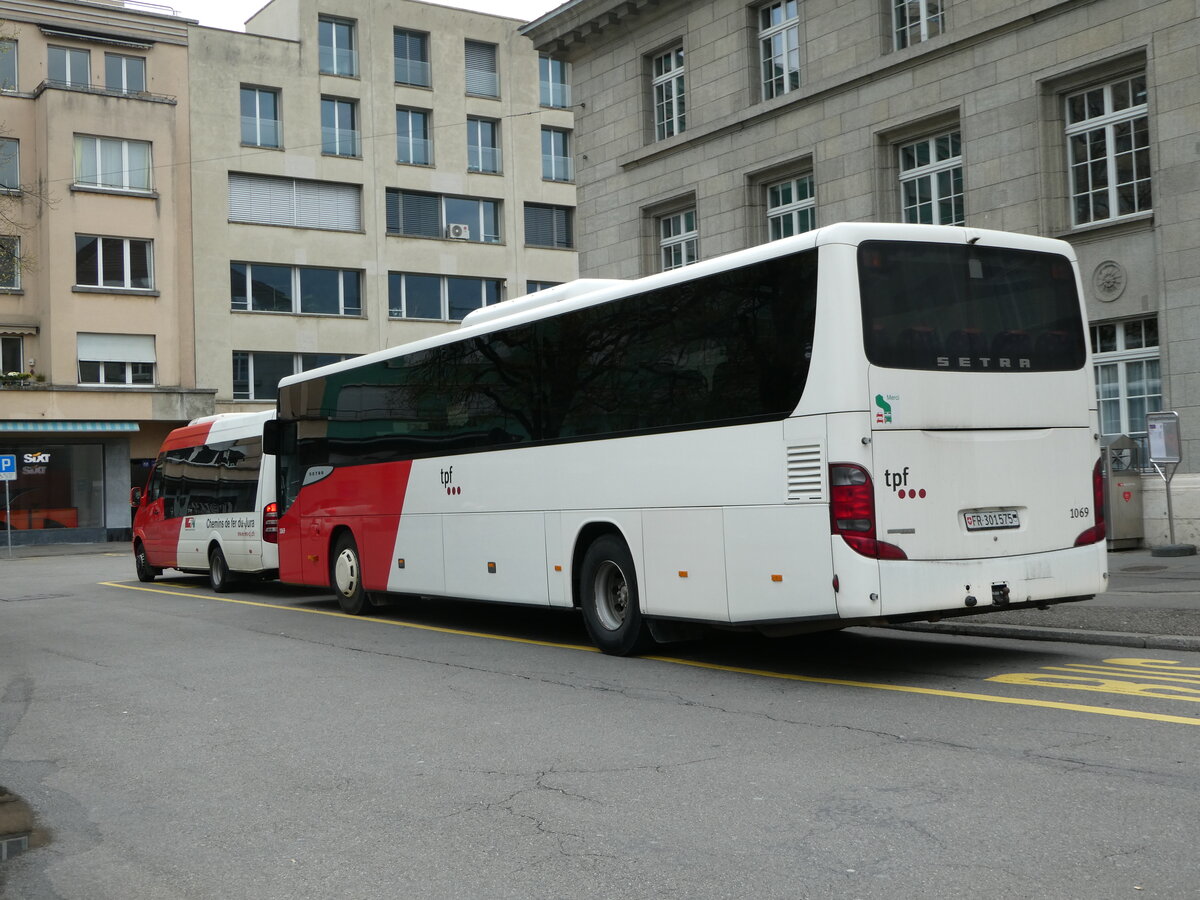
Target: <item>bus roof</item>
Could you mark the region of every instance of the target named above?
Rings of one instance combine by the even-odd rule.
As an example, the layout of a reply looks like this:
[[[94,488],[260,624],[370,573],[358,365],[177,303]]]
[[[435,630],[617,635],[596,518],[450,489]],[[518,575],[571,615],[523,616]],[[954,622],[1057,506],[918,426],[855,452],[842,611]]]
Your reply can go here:
[[[486,334],[502,325],[517,324],[706,276],[817,247],[838,244],[854,246],[869,240],[889,240],[934,243],[969,243],[1057,253],[1076,261],[1074,250],[1067,241],[1002,231],[955,226],[863,222],[831,224],[811,231],[704,260],[679,268],[634,279],[581,279],[468,313],[458,329],[281,378],[279,388],[453,342],[476,334]]]

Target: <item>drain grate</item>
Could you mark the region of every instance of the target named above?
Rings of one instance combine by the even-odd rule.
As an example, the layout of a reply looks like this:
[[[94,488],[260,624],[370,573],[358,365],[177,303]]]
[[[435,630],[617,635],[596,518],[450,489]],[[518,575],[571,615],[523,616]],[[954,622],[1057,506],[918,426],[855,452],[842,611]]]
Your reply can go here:
[[[1144,565],[1140,566],[1132,566],[1121,568],[1119,572],[1142,573],[1150,573],[1163,571],[1167,570],[1168,566],[1156,565]]]

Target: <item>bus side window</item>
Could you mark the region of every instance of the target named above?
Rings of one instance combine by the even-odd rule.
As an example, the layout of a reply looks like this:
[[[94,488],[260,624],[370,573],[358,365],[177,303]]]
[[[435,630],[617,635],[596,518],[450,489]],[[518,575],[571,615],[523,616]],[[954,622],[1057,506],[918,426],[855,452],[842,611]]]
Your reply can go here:
[[[905,364],[911,366],[922,366],[930,364],[934,358],[941,354],[941,342],[935,329],[928,325],[921,324],[907,328],[901,333],[898,343],[897,348]]]

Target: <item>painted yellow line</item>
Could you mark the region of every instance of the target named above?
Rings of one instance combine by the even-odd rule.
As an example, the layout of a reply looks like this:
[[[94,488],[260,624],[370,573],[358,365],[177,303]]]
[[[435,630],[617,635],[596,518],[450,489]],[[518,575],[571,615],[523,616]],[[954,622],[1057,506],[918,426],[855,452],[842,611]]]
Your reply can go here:
[[[946,698],[1050,709],[1158,722],[1200,726],[1200,718],[1152,713],[1143,711],[1092,706],[1053,701],[964,692],[904,685],[898,685],[792,674],[655,655],[640,658],[670,664],[750,676],[807,683],[888,691]],[[209,599],[246,606],[314,614],[363,622],[370,622],[445,634],[505,641],[513,643],[562,649],[599,652],[595,647],[530,639],[365,616],[353,616],[340,612],[206,595]],[[100,586],[196,598],[197,594],[103,581]]]

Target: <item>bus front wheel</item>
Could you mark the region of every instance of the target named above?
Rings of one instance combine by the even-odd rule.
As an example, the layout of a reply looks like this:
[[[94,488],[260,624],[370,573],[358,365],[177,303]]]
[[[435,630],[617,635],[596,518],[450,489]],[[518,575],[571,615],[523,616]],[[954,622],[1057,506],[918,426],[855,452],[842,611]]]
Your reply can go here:
[[[162,569],[150,565],[148,559],[146,551],[143,543],[139,541],[135,545],[134,552],[136,573],[139,581],[148,583],[153,582],[158,575],[162,574]]]
[[[356,542],[351,534],[343,533],[337,540],[331,566],[331,585],[336,595],[341,610],[350,615],[361,615],[369,605],[369,596],[363,588],[361,559],[358,552]]]
[[[580,583],[580,603],[586,628],[593,642],[605,653],[616,655],[629,655],[644,652],[655,643],[641,614],[638,588],[633,558],[624,541],[615,535],[604,535],[595,540],[584,555]]]

